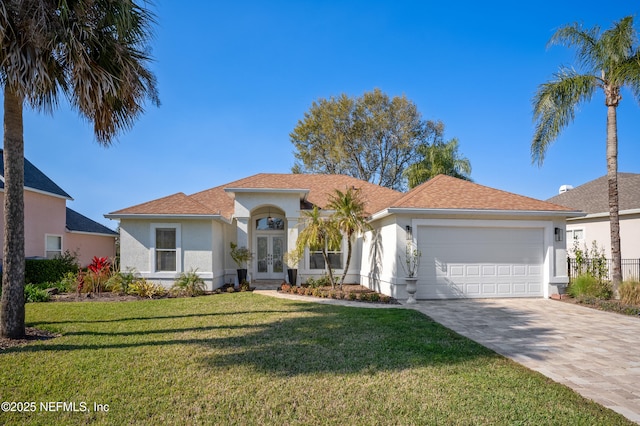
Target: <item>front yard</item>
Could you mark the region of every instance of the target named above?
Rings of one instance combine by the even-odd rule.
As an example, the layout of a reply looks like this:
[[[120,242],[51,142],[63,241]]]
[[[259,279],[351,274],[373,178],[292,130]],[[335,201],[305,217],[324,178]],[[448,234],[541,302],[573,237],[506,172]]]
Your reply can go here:
[[[1,423],[56,424],[472,424],[631,424],[623,417],[585,399],[566,388],[436,324],[414,310],[350,308],[276,299],[249,293],[236,293],[202,297],[127,302],[63,303],[32,303],[27,305],[27,325],[63,334],[56,338],[0,351],[0,393],[2,400],[35,404],[35,411],[0,413]]]

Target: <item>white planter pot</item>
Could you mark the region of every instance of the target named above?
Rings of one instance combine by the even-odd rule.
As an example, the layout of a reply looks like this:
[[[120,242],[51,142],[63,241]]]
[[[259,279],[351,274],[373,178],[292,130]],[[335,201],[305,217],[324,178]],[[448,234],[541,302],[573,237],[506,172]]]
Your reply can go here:
[[[417,282],[418,278],[416,277],[406,277],[404,278],[407,284],[406,286],[406,290],[408,294],[408,298],[406,302],[406,304],[414,304],[416,303],[415,294],[417,291]]]

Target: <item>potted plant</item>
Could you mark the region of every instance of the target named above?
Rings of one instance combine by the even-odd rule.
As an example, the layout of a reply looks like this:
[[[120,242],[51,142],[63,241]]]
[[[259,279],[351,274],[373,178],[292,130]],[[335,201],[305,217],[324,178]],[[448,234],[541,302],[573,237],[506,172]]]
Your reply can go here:
[[[288,281],[290,285],[295,286],[297,285],[297,267],[301,258],[303,253],[299,250],[295,249],[286,253],[284,256],[285,261],[287,265],[287,269]]]
[[[409,304],[416,304],[415,294],[417,291],[417,273],[422,253],[421,251],[414,247],[412,243],[408,242],[405,249],[404,261],[400,263],[406,275],[405,280],[407,284],[406,290],[409,296],[406,303]]]
[[[253,254],[245,247],[238,247],[238,245],[231,241],[230,245],[231,249],[230,254],[232,258],[238,267],[237,271],[238,281],[239,284],[246,281],[247,275],[247,263],[253,258]]]

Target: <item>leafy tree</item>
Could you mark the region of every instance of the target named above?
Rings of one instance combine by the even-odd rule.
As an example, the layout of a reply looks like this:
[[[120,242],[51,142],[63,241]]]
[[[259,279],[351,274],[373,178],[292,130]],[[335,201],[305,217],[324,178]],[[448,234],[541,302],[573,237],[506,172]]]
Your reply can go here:
[[[406,181],[403,175],[405,168],[417,160],[417,147],[428,142],[430,136],[435,135],[437,123],[422,120],[416,105],[404,96],[390,98],[380,90],[376,89],[356,98],[352,98],[344,94],[315,102],[290,135],[290,139],[294,146],[296,162],[292,170],[295,173],[345,174],[383,186],[398,190],[406,189]]]
[[[299,234],[296,243],[295,251],[301,256],[307,246],[312,251],[321,251],[324,259],[326,269],[332,288],[335,288],[335,281],[331,267],[328,254],[328,250],[339,250],[342,242],[342,235],[335,221],[330,217],[323,216],[316,205],[312,210],[307,210],[302,212],[302,220],[301,225],[303,228]]]
[[[367,214],[365,210],[365,203],[357,189],[350,188],[344,192],[336,189],[334,194],[331,195],[327,208],[333,210],[332,219],[339,230],[346,236],[347,244],[347,259],[343,274],[340,281],[340,288],[342,289],[350,264],[352,252],[352,239],[354,234],[363,232],[372,228],[367,221]]]
[[[148,67],[150,60],[147,47],[154,18],[150,11],[130,0],[94,0],[82,1],[60,0],[8,0],[0,2],[0,81],[4,96],[4,199],[5,231],[3,261],[3,286],[1,306],[0,335],[20,339],[25,333],[24,284],[24,164],[23,109],[25,105],[39,111],[52,112],[58,103],[60,94],[64,94],[75,109],[92,123],[97,141],[107,146],[119,132],[130,128],[143,110],[143,102],[147,99],[158,105],[155,77]]]
[[[459,145],[458,139],[454,138],[447,142],[440,139],[435,141],[430,145],[420,145],[417,149],[418,153],[423,159],[409,166],[405,172],[408,179],[409,187],[413,188],[439,174],[443,174],[470,181],[471,165],[469,160],[465,157],[461,157],[458,151]]]
[[[579,24],[568,25],[558,29],[549,41],[550,45],[558,44],[577,48],[577,59],[583,73],[564,67],[556,74],[554,79],[539,86],[533,101],[534,119],[537,123],[531,146],[532,161],[542,165],[548,147],[557,137],[563,128],[574,120],[576,108],[584,102],[590,101],[596,91],[602,90],[607,108],[607,124],[606,151],[612,259],[612,280],[615,291],[622,280],[619,226],[619,207],[617,177],[617,108],[622,97],[620,92],[623,87],[629,88],[636,99],[640,102],[640,49],[634,45],[637,41],[637,34],[633,26],[633,18],[628,16],[615,23],[611,29],[601,32],[599,27],[585,29]]]

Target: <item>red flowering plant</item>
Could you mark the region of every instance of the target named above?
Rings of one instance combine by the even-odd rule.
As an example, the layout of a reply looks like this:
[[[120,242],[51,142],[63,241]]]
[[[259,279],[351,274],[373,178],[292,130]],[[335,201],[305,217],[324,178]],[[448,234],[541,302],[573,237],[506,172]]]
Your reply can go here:
[[[94,256],[91,263],[88,267],[87,277],[91,283],[91,291],[98,293],[102,292],[102,287],[109,277],[111,264],[107,257],[100,257]]]

